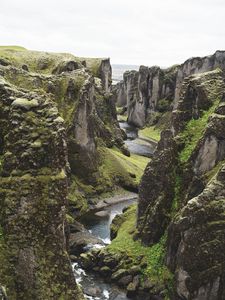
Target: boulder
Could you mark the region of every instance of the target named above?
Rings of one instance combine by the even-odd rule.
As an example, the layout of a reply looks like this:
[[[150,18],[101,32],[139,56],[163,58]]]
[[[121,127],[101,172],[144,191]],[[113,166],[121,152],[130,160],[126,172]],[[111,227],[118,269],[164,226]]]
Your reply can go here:
[[[87,231],[83,232],[72,233],[70,236],[69,241],[69,250],[70,254],[77,255],[78,255],[81,253],[86,251],[92,247],[97,244],[103,246],[104,244],[104,242],[100,239],[96,237],[95,237]]]

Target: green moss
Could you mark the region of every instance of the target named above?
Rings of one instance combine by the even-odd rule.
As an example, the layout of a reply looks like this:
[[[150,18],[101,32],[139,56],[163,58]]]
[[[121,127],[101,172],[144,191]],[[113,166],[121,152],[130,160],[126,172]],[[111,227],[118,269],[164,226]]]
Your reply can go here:
[[[19,46],[0,46],[0,57],[8,61],[16,67],[21,68],[23,64],[28,66],[29,71],[37,73],[48,74],[52,74],[53,70],[63,61],[74,60],[80,62],[85,60],[87,65],[87,66],[94,76],[99,77],[99,69],[101,64],[102,58],[86,58],[78,57],[68,53],[53,53],[37,51],[31,51]]]
[[[12,46],[0,46],[0,51],[3,50],[9,50],[24,51],[28,49],[25,48],[20,46],[16,46],[15,44],[15,46],[11,45]]]
[[[133,236],[136,226],[136,205],[134,205],[124,213],[124,217],[125,221],[121,226],[118,232],[117,236],[112,242],[106,249],[112,254],[119,253],[123,253],[129,256],[132,260],[132,265],[140,264],[140,257],[144,257],[143,258],[141,263],[146,263],[147,266],[142,270],[143,274],[144,275],[150,278],[150,280],[158,285],[167,283],[171,281],[172,275],[166,267],[164,263],[166,236],[165,234],[161,239],[160,242],[150,247],[143,246],[139,240],[134,241]]]
[[[189,158],[192,152],[205,131],[208,120],[208,119],[212,113],[213,113],[219,102],[219,100],[216,100],[212,106],[207,111],[203,111],[202,116],[198,119],[193,119],[188,122],[184,130],[180,135],[185,144],[185,145],[184,149],[180,152],[179,158],[182,163],[186,162]]]
[[[182,181],[182,177],[179,175],[175,175],[175,186],[174,190],[175,194],[172,204],[171,213],[171,217],[173,217],[175,215],[179,208],[179,204],[181,191]]]
[[[159,100],[158,100],[157,104],[157,108],[159,112],[165,112],[169,110],[171,102],[172,101],[164,98]]]
[[[219,162],[218,162],[214,168],[213,168],[205,174],[204,178],[205,178],[207,182],[210,182],[218,172],[225,162],[224,160]]]
[[[126,116],[128,115],[118,115],[117,118],[119,122],[121,121],[126,122],[128,117]]]
[[[111,181],[118,179],[128,185],[133,184],[131,183],[139,184],[142,175],[146,166],[149,161],[149,158],[143,157],[133,154],[129,157],[128,157],[121,153],[116,147],[110,149],[106,148],[101,148],[101,153],[103,158],[103,162],[102,166],[100,170],[104,177],[109,179]],[[130,174],[134,174],[136,178],[132,178]]]
[[[80,58],[80,60],[85,60],[86,62],[87,67],[91,70],[92,74],[96,77],[99,77],[99,71],[102,59],[98,58]]]
[[[139,131],[139,136],[142,137],[152,139],[156,141],[159,141],[160,139],[160,133],[161,131],[157,128],[154,126],[149,126],[151,127],[146,127],[140,130]]]
[[[71,205],[76,208],[80,215],[81,215],[87,211],[88,209],[88,205],[87,200],[86,198],[88,194],[93,194],[94,192],[93,187],[82,183],[77,177],[73,175],[71,178],[71,183],[69,189],[68,199],[70,204]]]

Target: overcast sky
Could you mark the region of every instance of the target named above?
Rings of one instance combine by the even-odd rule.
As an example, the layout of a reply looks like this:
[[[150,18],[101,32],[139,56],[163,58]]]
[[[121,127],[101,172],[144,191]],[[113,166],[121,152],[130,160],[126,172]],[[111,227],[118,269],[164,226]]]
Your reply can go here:
[[[182,62],[190,57],[212,54],[217,50],[225,49],[225,0],[121,0],[1,0],[0,7],[0,45],[21,45],[29,49],[59,52],[69,52],[79,56],[98,57],[110,57],[112,63],[131,64],[138,64],[167,66]]]

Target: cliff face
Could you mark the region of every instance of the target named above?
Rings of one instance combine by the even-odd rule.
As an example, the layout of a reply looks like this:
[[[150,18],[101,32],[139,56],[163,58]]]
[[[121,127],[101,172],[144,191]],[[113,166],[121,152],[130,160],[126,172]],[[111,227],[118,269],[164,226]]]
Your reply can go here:
[[[101,163],[101,158],[98,152],[97,138],[100,138],[107,146],[116,144],[121,147],[123,144],[123,132],[121,131],[115,114],[109,114],[115,107],[114,102],[110,100],[111,74],[111,67],[108,59],[81,59],[68,54],[58,54],[30,51],[15,51],[5,50],[1,55],[3,56],[2,61],[4,65],[0,66],[1,74],[11,83],[19,87],[30,91],[37,90],[40,94],[45,93],[56,103],[60,113],[65,122],[68,143],[69,161],[73,174],[77,176],[86,182],[96,185],[96,173]],[[104,105],[108,118],[104,118],[99,112]]]
[[[177,109],[173,112],[171,129],[163,132],[154,157],[147,167],[143,176],[141,184],[138,208],[138,235],[145,244],[151,245],[159,241],[162,236],[167,236],[166,264],[174,275],[174,281],[175,293],[172,299],[224,299],[224,252],[220,249],[224,248],[224,225],[223,221],[224,209],[224,168],[225,150],[224,119],[224,75],[221,71],[218,70],[191,76],[185,79],[180,90],[180,97],[177,103]]]
[[[129,71],[124,74],[123,81],[117,84],[114,91],[116,95],[118,106],[127,106],[128,118],[128,122],[138,127],[143,127],[147,122],[149,123],[156,122],[155,114],[160,114],[167,111],[171,111],[177,108],[180,93],[182,84],[185,78],[188,76],[213,70],[217,68],[225,69],[225,51],[217,51],[214,55],[201,58],[199,57],[190,59],[180,65],[177,65],[167,69],[161,69],[158,67],[153,67],[149,68],[141,66],[138,72],[136,71]]]
[[[109,60],[77,58],[69,54],[58,54],[21,50],[7,49],[0,49],[0,158],[1,165],[0,182],[0,201],[1,211],[0,226],[1,268],[0,272],[1,284],[6,290],[9,299],[83,299],[76,285],[67,251],[68,227],[66,221],[66,215],[68,211],[68,187],[74,183],[74,177],[84,181],[83,185],[88,184],[98,185],[100,176],[99,169],[102,163],[100,147],[114,146],[123,147],[123,134],[119,127],[116,116],[115,105],[110,95],[111,79],[111,68]]]
[[[9,299],[51,299],[55,298],[72,299],[83,299],[76,285],[70,262],[66,250],[66,242],[67,238],[65,233],[67,225],[65,217],[66,213],[68,184],[67,174],[69,170],[67,155],[66,137],[63,118],[61,118],[55,105],[47,96],[41,96],[36,93],[27,93],[12,86],[1,77],[0,82],[0,93],[1,103],[0,107],[1,121],[1,151],[0,198],[1,216],[0,220],[1,228],[1,253],[0,258],[2,267],[0,271],[1,283],[6,290]]]

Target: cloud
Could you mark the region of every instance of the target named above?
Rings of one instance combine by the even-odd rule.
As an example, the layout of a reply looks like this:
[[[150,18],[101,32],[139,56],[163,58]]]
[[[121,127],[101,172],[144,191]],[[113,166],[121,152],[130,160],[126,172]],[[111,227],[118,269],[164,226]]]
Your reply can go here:
[[[189,57],[206,55],[225,48],[225,27],[223,23],[225,11],[225,2],[221,0],[121,0],[59,0],[41,0],[37,1],[23,0],[18,1],[10,0],[1,0],[0,21],[0,44],[18,44],[31,49],[70,52],[82,56],[110,57],[113,63],[139,64],[168,66],[175,63],[180,63]]]

